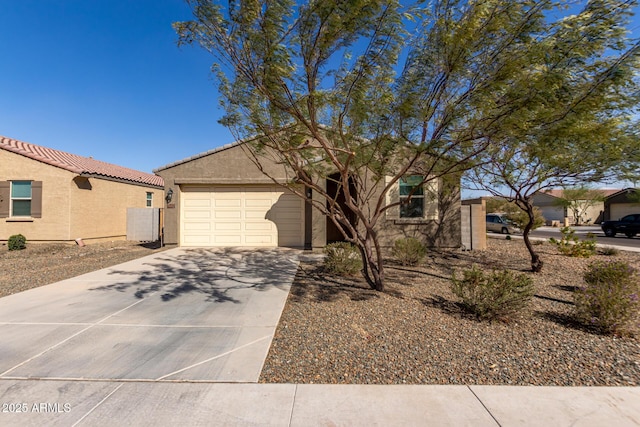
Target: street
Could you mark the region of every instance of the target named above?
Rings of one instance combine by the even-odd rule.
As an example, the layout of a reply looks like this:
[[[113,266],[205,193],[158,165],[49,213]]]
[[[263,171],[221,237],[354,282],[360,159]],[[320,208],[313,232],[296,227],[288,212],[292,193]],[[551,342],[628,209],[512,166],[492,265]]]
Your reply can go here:
[[[597,244],[607,246],[614,246],[634,248],[640,250],[640,236],[636,236],[632,238],[628,238],[622,234],[617,234],[616,237],[610,238],[605,236],[602,230],[599,226],[580,226],[573,228],[576,234],[580,239],[584,239],[588,233],[592,233],[596,235],[596,240]],[[530,236],[533,238],[543,238],[548,239],[552,237],[559,239],[561,238],[560,228],[543,226],[531,232]]]

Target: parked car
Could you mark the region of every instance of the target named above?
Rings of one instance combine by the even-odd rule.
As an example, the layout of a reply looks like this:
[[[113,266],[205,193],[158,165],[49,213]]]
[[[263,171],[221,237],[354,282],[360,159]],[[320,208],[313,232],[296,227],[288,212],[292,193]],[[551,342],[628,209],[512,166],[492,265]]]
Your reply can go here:
[[[631,214],[624,217],[617,221],[605,221],[601,223],[601,228],[607,237],[614,237],[618,233],[623,233],[630,239],[640,232],[640,213],[638,214]]]
[[[509,234],[521,231],[504,216],[500,214],[486,214],[486,227],[487,231],[497,232],[504,234]]]

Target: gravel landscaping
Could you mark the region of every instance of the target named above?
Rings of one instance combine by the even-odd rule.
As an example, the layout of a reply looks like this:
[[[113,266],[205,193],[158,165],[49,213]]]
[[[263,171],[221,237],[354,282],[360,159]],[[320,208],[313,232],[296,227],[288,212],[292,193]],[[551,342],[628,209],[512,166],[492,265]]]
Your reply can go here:
[[[345,279],[333,277],[323,272],[320,262],[302,262],[261,375],[260,382],[279,383],[407,384],[479,384],[584,386],[591,385],[640,386],[640,346],[637,330],[634,337],[605,336],[572,321],[573,288],[583,285],[582,275],[587,265],[594,260],[623,260],[640,269],[640,253],[620,252],[614,256],[597,255],[587,259],[561,256],[549,242],[537,247],[545,264],[542,273],[530,273],[536,289],[535,297],[526,311],[508,321],[480,322],[463,311],[449,288],[451,273],[477,265],[488,269],[506,268],[519,272],[527,271],[529,259],[522,240],[489,239],[487,251],[470,252],[454,251],[432,252],[420,268],[404,267],[389,261],[387,268],[387,292],[372,292],[360,278]]]

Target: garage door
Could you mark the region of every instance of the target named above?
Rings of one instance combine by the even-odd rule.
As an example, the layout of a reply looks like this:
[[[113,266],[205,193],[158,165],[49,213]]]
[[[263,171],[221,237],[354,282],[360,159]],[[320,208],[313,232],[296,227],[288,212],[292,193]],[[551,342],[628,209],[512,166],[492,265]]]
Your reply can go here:
[[[616,203],[610,205],[610,220],[618,220],[623,217],[630,214],[640,213],[640,205],[633,203]]]
[[[180,240],[182,246],[198,246],[203,247],[224,246],[270,247],[283,246],[304,247],[304,200],[279,186],[182,186],[181,207]]]

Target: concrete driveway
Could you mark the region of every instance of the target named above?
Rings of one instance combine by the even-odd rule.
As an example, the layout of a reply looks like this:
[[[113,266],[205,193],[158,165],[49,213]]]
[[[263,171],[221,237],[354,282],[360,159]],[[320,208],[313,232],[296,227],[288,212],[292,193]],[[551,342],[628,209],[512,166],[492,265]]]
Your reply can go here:
[[[117,380],[216,382],[257,382],[297,267],[298,252],[293,250],[191,249],[177,248],[106,269],[0,299],[0,380],[44,379],[104,381]],[[7,381],[1,381],[0,386],[7,386]]]
[[[278,250],[229,251],[174,249],[114,267],[0,299],[0,426],[110,426],[117,425],[172,426],[222,426],[399,425],[484,426],[535,425],[636,426],[640,424],[639,387],[536,387],[397,385],[256,384],[296,270],[299,252]]]

